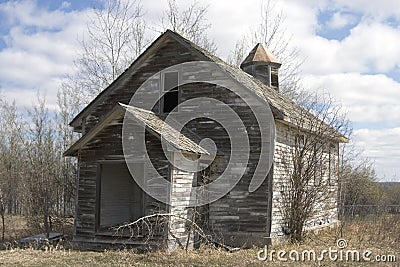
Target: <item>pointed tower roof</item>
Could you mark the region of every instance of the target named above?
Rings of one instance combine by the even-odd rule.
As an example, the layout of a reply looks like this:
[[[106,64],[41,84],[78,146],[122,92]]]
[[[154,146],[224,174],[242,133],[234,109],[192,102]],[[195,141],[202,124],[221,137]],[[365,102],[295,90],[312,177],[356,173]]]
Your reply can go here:
[[[251,51],[249,54],[241,64],[242,67],[242,65],[246,65],[253,62],[258,62],[275,63],[281,65],[281,62],[271,53],[266,49],[264,47],[261,43],[258,43]]]

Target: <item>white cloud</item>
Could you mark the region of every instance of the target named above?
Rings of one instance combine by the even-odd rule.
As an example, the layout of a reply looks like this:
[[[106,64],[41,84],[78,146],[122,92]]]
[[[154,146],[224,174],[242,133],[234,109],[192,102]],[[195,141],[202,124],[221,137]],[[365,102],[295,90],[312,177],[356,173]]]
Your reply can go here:
[[[347,13],[337,12],[335,12],[331,18],[327,23],[327,26],[332,29],[340,29],[348,25],[350,25],[354,24],[357,20],[355,16],[351,14]]]
[[[74,55],[78,51],[77,40],[78,35],[84,32],[89,10],[67,12],[60,9],[51,11],[38,7],[36,1],[12,1],[0,4],[0,13],[9,31],[3,37],[7,46],[0,51],[0,83],[2,94],[10,100],[15,100],[18,106],[30,106],[35,99],[36,91],[46,94],[47,103],[50,108],[56,104],[56,95],[61,83],[61,79],[66,75],[73,73],[73,63]],[[66,7],[65,3],[59,8]]]
[[[323,89],[328,91],[333,97],[341,102],[348,111],[349,118],[354,122],[384,122],[390,124],[394,122],[397,124],[400,122],[400,105],[398,101],[400,98],[400,84],[392,79],[382,74],[370,75],[364,75],[357,73],[335,73],[337,74],[319,75],[309,75],[304,78],[305,87],[309,88],[314,91]]]
[[[386,72],[400,65],[400,58],[392,55],[400,54],[400,48],[398,44],[400,41],[400,29],[380,23],[371,22],[362,22],[354,28],[351,31],[350,35],[341,43],[342,48],[340,49],[342,53],[338,60],[348,63],[349,65],[349,61],[358,61],[359,72],[366,68],[369,71]],[[355,71],[357,69],[349,69]]]
[[[367,13],[358,13],[368,8],[381,5],[367,3],[358,0],[359,6],[352,5],[353,1],[312,1],[281,0],[277,2],[277,8],[283,11],[286,21],[287,33],[292,36],[291,45],[299,48],[302,56],[306,59],[303,68],[304,73],[325,74],[341,72],[361,72],[365,73],[376,72],[386,72],[400,67],[400,57],[392,56],[400,53],[400,46],[396,45],[400,42],[400,29],[397,24],[391,24],[384,20],[372,17]],[[323,32],[332,28],[337,29],[345,26],[351,26],[349,35],[340,41],[327,39],[316,34],[324,27]],[[251,21],[259,19],[260,11],[249,10],[251,14],[242,19],[226,17],[224,18],[228,25],[235,19],[242,21]],[[396,1],[388,1],[384,3],[387,16],[385,18],[390,18],[391,14],[395,14],[400,7]],[[337,10],[333,15],[330,21],[322,25],[318,20],[318,15],[323,11]],[[237,9],[244,9],[239,5]],[[253,2],[253,6],[259,5]],[[234,31],[234,27],[228,27]],[[361,2],[365,3],[364,7]]]
[[[78,11],[65,12],[62,8],[62,4],[59,9],[50,11],[46,8],[40,7],[36,1],[24,0],[26,1],[8,1],[0,4],[0,10],[5,16],[6,20],[9,25],[23,25],[33,27],[37,27],[40,29],[63,29],[67,25],[76,21],[82,14]]]
[[[355,130],[353,139],[356,145],[357,146],[364,150],[363,154],[375,162],[376,170],[378,178],[385,180],[396,180],[400,182],[400,167],[399,163],[400,153],[400,144],[399,140],[400,132],[400,128],[392,128],[388,129],[375,130],[365,129]]]
[[[61,81],[55,80],[50,80],[47,84],[42,87],[47,89],[38,90],[34,88],[22,88],[18,85],[17,87],[10,86],[7,90],[0,90],[1,96],[4,96],[5,98],[15,102],[19,111],[25,114],[27,109],[38,103],[38,92],[41,98],[44,97],[46,101],[46,107],[51,111],[55,111],[57,108],[57,98],[56,94],[53,94],[50,89],[55,86],[59,86]]]
[[[70,7],[71,5],[71,3],[66,1],[63,1],[60,8],[62,9],[66,9]]]
[[[325,89],[342,102],[351,120],[366,127],[371,124],[371,129],[356,129],[353,139],[360,148],[364,149],[364,156],[372,158],[375,162],[375,169],[379,177],[388,180],[400,180],[400,172],[398,160],[400,156],[399,134],[400,120],[400,78],[399,74],[400,58],[395,55],[400,54],[400,29],[396,23],[387,23],[386,19],[393,17],[400,18],[399,6],[397,1],[383,1],[378,4],[362,1],[329,1],[321,4],[317,9],[311,4],[304,4],[303,10],[314,13],[302,12],[288,19],[290,31],[295,31],[292,40],[298,47],[305,58],[303,69],[305,86],[315,90]],[[340,40],[330,40],[318,35],[322,27],[329,27],[336,29],[348,26],[352,26],[348,36]],[[331,21],[323,26],[315,19],[320,11],[337,10]],[[397,81],[387,76],[386,72],[396,73]],[[353,22],[352,14],[356,14],[358,20]],[[372,127],[381,127],[384,126],[389,129],[372,129]],[[351,14],[347,18],[344,14]]]
[[[366,16],[371,17],[382,20],[392,17],[399,19],[400,17],[400,8],[399,4],[397,0],[381,0],[378,2],[374,1],[356,0],[350,0],[352,1],[344,0],[336,0],[329,3],[336,7],[343,9],[351,10],[355,12],[361,12]]]
[[[393,55],[400,54],[400,46],[396,45],[400,42],[400,29],[380,23],[372,22],[361,22],[351,30],[349,35],[341,41],[335,40],[328,40],[315,34],[307,36],[303,35],[300,40],[295,40],[299,45],[301,53],[305,56],[306,60],[304,64],[304,72],[316,74],[325,74],[343,72],[360,72],[364,73],[379,72],[388,72],[394,69],[398,69],[400,65],[400,58]]]

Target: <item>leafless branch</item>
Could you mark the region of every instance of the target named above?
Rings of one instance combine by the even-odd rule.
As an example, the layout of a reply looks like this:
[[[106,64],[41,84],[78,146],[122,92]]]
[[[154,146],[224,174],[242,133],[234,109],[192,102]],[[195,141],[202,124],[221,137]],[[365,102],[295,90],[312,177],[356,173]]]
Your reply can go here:
[[[211,24],[207,22],[207,18],[208,6],[201,6],[198,1],[194,1],[189,7],[181,11],[178,6],[176,0],[168,0],[168,10],[164,14],[161,20],[163,30],[170,29],[180,34],[185,37],[212,53],[216,52],[216,45],[208,36],[208,31],[211,27]]]

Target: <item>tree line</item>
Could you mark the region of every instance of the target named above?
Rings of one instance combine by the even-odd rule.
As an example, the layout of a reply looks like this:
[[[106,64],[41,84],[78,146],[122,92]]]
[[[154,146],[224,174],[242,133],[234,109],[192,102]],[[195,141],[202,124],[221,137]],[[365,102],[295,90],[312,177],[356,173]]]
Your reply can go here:
[[[74,211],[76,164],[75,160],[63,157],[63,152],[73,141],[74,137],[68,126],[69,115],[64,102],[66,98],[59,94],[58,99],[59,110],[53,115],[46,107],[45,98],[38,94],[36,103],[24,113],[17,109],[15,102],[9,103],[3,99],[0,103],[0,213],[3,227],[2,236],[4,240],[5,222],[5,215],[22,215],[27,217],[29,226],[50,232],[51,216],[72,216]]]

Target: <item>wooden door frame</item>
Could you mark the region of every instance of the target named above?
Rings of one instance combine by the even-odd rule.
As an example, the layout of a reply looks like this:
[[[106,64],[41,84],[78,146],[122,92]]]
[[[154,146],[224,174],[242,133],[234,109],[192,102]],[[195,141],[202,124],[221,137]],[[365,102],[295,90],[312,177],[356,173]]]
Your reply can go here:
[[[125,164],[129,171],[129,167],[126,165],[130,163],[139,164],[143,164],[143,179],[145,180],[147,176],[146,167],[146,163],[142,160],[130,160],[127,162],[123,159],[117,159],[115,160],[98,160],[97,162],[96,181],[96,192],[95,219],[95,233],[99,233],[101,229],[100,228],[101,196],[101,184],[102,166],[108,164]],[[139,185],[137,185],[140,189],[141,195],[141,201],[143,214],[146,214],[145,192],[144,191]],[[137,184],[136,181],[134,182]]]

